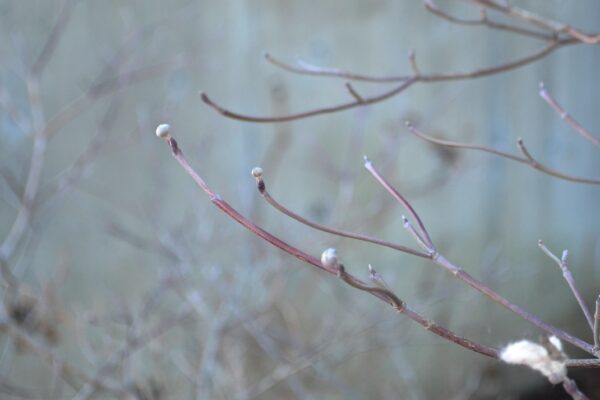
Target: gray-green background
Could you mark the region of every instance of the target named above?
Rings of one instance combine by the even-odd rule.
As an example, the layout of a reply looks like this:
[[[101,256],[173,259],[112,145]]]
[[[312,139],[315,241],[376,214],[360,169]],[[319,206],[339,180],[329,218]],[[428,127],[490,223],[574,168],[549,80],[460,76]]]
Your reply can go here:
[[[540,238],[557,254],[567,247],[574,276],[589,306],[600,290],[599,187],[558,180],[520,164],[470,151],[442,152],[409,134],[402,123],[409,116],[428,134],[515,151],[516,138],[523,137],[534,156],[562,172],[600,177],[600,151],[575,133],[537,96],[537,84],[541,80],[579,121],[595,133],[600,127],[600,52],[597,46],[570,46],[516,71],[476,80],[415,85],[398,97],[370,107],[278,125],[251,124],[224,118],[200,102],[200,90],[231,110],[254,115],[280,114],[349,101],[343,80],[293,75],[264,62],[264,51],[292,63],[297,57],[312,63],[376,75],[409,73],[407,51],[414,49],[422,72],[467,71],[519,58],[544,45],[534,40],[481,28],[452,25],[426,12],[418,0],[339,1],[84,1],[76,5],[40,82],[41,103],[47,120],[84,95],[91,84],[133,71],[148,72],[139,82],[117,81],[114,89],[86,104],[80,115],[65,125],[49,140],[40,189],[52,188],[83,152],[84,174],[36,206],[29,229],[9,265],[35,294],[53,291],[54,322],[60,334],[54,349],[81,370],[93,371],[119,347],[132,318],[142,329],[176,312],[192,296],[205,308],[131,356],[111,377],[150,392],[154,384],[165,398],[358,398],[512,398],[521,387],[546,384],[535,372],[504,366],[439,339],[366,294],[357,291],[260,241],[217,210],[171,157],[167,146],[155,137],[154,128],[167,121],[188,158],[210,186],[238,210],[283,239],[316,256],[333,245],[349,270],[364,278],[371,263],[403,299],[427,316],[467,337],[495,347],[522,338],[536,339],[540,332],[428,262],[393,251],[316,232],[275,212],[259,197],[249,170],[260,164],[271,194],[291,209],[315,221],[413,245],[400,220],[404,212],[361,166],[365,153],[415,205],[443,254],[520,306],[588,341],[591,334],[557,267],[536,248]],[[59,1],[0,1],[0,86],[26,123],[31,117],[22,70],[38,56],[59,13]],[[0,114],[0,240],[8,233],[16,214],[31,155],[33,141],[2,108]],[[71,398],[76,391],[66,385],[58,390],[50,367],[1,336],[0,377],[41,397],[53,392],[58,398]],[[600,6],[596,1],[515,1],[517,5],[592,31],[599,28]],[[458,1],[439,1],[458,15],[477,17],[477,11]],[[386,85],[357,83],[355,87],[364,95],[379,93]],[[142,311],[151,293],[160,293],[148,316]],[[90,141],[102,144],[88,152]]]

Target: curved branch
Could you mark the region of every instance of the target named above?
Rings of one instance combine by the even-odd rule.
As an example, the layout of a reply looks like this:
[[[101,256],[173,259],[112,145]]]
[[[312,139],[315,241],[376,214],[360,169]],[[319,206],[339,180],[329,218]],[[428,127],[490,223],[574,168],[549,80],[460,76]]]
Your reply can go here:
[[[329,114],[384,101],[399,94],[416,82],[432,82],[466,80],[480,78],[513,70],[534,62],[546,56],[562,46],[579,42],[567,39],[554,41],[540,50],[520,59],[493,67],[476,70],[464,73],[440,74],[425,74],[402,77],[403,83],[389,90],[370,97],[364,97],[361,102],[354,97],[354,101],[292,114],[279,116],[255,116],[243,114],[229,110],[213,101],[206,93],[202,92],[201,97],[202,101],[225,117],[242,121],[258,123],[268,123],[287,122],[311,117],[324,114]],[[319,73],[313,70],[292,67],[285,64],[287,70],[301,74],[342,77],[346,79],[352,79],[352,74],[336,75],[323,71]],[[379,78],[370,77],[374,80]]]
[[[445,147],[455,148],[476,150],[489,153],[521,163],[525,164],[544,173],[564,180],[581,183],[590,184],[600,184],[600,179],[581,177],[562,173],[554,170],[548,167],[534,159],[526,148],[522,139],[518,138],[517,145],[525,157],[520,157],[507,152],[484,146],[438,139],[431,136],[427,135],[413,126],[410,122],[406,122],[408,130],[416,136],[428,142]]]
[[[435,251],[432,255],[432,261],[436,264],[444,268],[454,276],[493,301],[503,306],[523,319],[531,323],[541,329],[570,343],[591,354],[595,355],[593,346],[586,342],[556,327],[545,322],[535,315],[513,303],[461,268],[453,264],[439,253],[438,253],[431,244],[431,249]],[[393,187],[378,174],[375,176],[390,194],[397,198],[398,191]],[[402,198],[401,202],[408,210],[414,210],[408,201]],[[415,211],[413,217],[417,218],[418,216]]]
[[[257,176],[257,188],[262,197],[274,208],[291,218],[303,224],[318,230],[339,236],[380,245],[389,248],[420,257],[431,259],[430,255],[414,249],[391,242],[386,241],[365,235],[341,230],[333,228],[310,221],[288,209],[275,200],[269,193],[266,188],[264,181],[261,176]]]
[[[455,17],[447,13],[440,8],[431,0],[423,0],[426,9],[430,12],[438,17],[455,24],[467,26],[481,26],[497,30],[504,31],[548,41],[555,40],[557,35],[553,34],[549,34],[516,26],[495,22],[488,19],[484,9],[481,10],[481,19],[466,19]]]
[[[561,105],[548,91],[545,87],[543,83],[540,83],[540,87],[539,94],[542,99],[559,114],[560,118],[563,120],[572,128],[582,136],[596,146],[600,148],[600,138],[595,136],[585,128],[568,113]]]
[[[582,43],[589,44],[596,44],[600,43],[600,34],[591,34],[585,33],[564,23],[548,19],[532,12],[506,3],[502,4],[495,0],[473,0],[478,4],[484,7],[489,8],[502,13],[510,17],[524,21],[528,23],[556,34],[563,33]]]
[[[492,358],[497,358],[498,351],[491,347],[485,346],[461,337],[449,330],[427,319],[408,307],[394,294],[386,289],[369,287],[366,283],[336,266],[324,265],[316,258],[282,241],[247,219],[211,190],[200,176],[194,170],[187,161],[174,138],[169,133],[163,137],[170,146],[172,154],[180,165],[201,189],[207,193],[214,204],[229,216],[241,224],[253,233],[287,253],[319,269],[343,279],[346,284],[366,292],[393,306],[396,311],[405,315],[429,331],[443,338],[467,349]]]

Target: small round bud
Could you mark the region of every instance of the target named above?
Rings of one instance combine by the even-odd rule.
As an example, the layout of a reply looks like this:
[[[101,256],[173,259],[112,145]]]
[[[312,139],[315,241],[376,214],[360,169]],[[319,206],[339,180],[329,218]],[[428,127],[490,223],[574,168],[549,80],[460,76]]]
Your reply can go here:
[[[252,177],[253,175],[255,178],[259,178],[262,177],[263,171],[263,169],[259,167],[256,167],[251,170]]]
[[[330,269],[337,268],[339,264],[338,261],[337,252],[335,248],[328,248],[322,253],[321,258],[321,264],[326,268]]]
[[[156,129],[156,136],[160,138],[165,139],[169,137],[170,135],[170,130],[171,128],[169,124],[160,124]]]

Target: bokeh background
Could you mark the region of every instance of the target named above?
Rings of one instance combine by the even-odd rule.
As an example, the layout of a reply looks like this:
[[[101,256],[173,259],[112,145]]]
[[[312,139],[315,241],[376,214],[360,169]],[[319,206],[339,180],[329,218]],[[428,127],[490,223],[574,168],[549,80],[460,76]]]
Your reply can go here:
[[[31,221],[7,264],[21,282],[25,297],[37,298],[31,336],[70,365],[119,389],[95,392],[96,398],[197,399],[532,398],[551,386],[536,372],[502,365],[437,338],[374,299],[260,241],[215,208],[171,157],[167,146],[153,134],[156,126],[167,121],[189,160],[211,187],[241,212],[276,235],[315,256],[333,245],[348,269],[364,278],[371,263],[405,301],[427,316],[469,338],[496,347],[521,338],[537,339],[541,332],[465,286],[431,263],[394,251],[317,232],[275,212],[259,196],[249,170],[261,165],[271,194],[290,209],[318,222],[412,245],[400,222],[403,211],[363,168],[362,156],[366,154],[416,206],[442,253],[517,304],[585,340],[592,340],[588,328],[556,265],[539,251],[536,240],[543,239],[556,254],[568,247],[575,279],[590,307],[600,288],[599,187],[557,180],[525,166],[484,154],[466,151],[443,151],[408,134],[403,122],[408,117],[432,135],[515,151],[516,138],[523,137],[533,155],[558,170],[584,176],[600,176],[599,151],[575,133],[538,97],[537,86],[541,80],[570,112],[594,133],[600,126],[599,49],[595,46],[570,46],[522,69],[477,80],[415,85],[398,97],[373,106],[282,124],[252,124],[224,118],[200,102],[200,90],[229,109],[252,115],[281,114],[349,101],[343,80],[293,75],[264,62],[264,51],[292,63],[297,59],[379,76],[409,73],[408,52],[414,48],[421,72],[469,71],[523,57],[541,46],[536,40],[476,27],[455,26],[427,12],[420,1],[277,1],[80,1],[66,2],[0,0],[0,240],[7,236],[16,217],[32,156],[36,120],[55,129],[48,140]],[[85,398],[87,388],[63,382],[59,368],[4,333],[0,338],[0,398]],[[599,29],[600,5],[597,1],[514,1],[521,6],[591,31]],[[39,103],[32,107],[27,75],[61,17],[63,30],[39,77]],[[478,11],[459,1],[439,1],[446,9],[465,17],[478,17]],[[386,85],[355,83],[362,95],[379,93]],[[574,374],[585,382],[598,374]],[[585,356],[567,345],[570,356]]]

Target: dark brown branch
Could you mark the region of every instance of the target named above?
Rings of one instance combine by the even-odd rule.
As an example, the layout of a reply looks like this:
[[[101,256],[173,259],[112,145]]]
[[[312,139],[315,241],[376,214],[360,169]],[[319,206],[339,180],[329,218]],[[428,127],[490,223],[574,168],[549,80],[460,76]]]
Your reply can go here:
[[[257,188],[259,192],[266,201],[269,204],[279,211],[291,218],[303,224],[311,227],[315,229],[335,235],[379,245],[424,258],[432,258],[428,254],[405,246],[371,237],[366,235],[341,230],[333,228],[310,221],[288,209],[275,200],[269,193],[262,177],[258,175],[257,180]]]
[[[567,124],[582,136],[596,146],[600,148],[600,138],[595,136],[585,128],[568,113],[548,91],[544,86],[542,82],[540,85],[539,96],[559,114],[560,118],[564,120]]]
[[[552,176],[565,180],[574,182],[590,184],[600,184],[600,179],[575,176],[559,172],[548,167],[533,158],[525,146],[523,141],[520,137],[516,144],[525,157],[520,157],[507,152],[484,146],[438,139],[428,135],[419,130],[408,121],[406,124],[409,131],[418,137],[428,142],[446,147],[455,148],[476,150],[485,152],[528,165],[533,168]]]
[[[368,105],[384,101],[401,93],[413,84],[419,82],[429,82],[452,81],[480,78],[513,70],[536,61],[548,55],[561,46],[579,42],[572,40],[559,40],[552,42],[547,46],[538,51],[518,60],[488,68],[463,73],[441,74],[425,74],[417,76],[402,77],[402,84],[382,93],[369,97],[365,97],[363,101],[357,100],[333,106],[319,108],[294,114],[278,116],[257,116],[247,115],[228,110],[215,102],[205,93],[201,93],[202,101],[221,114],[229,118],[248,122],[261,123],[273,123],[290,121],[343,111],[361,106]],[[313,70],[306,70],[286,65],[288,71],[309,75],[331,76],[342,77],[346,79],[352,79],[352,74],[334,75],[327,73],[319,73]],[[284,63],[278,62],[278,66]]]
[[[248,122],[265,123],[286,122],[310,117],[318,115],[338,112],[383,101],[392,97],[402,92],[418,80],[411,78],[400,85],[388,91],[371,97],[366,97],[361,101],[354,100],[354,101],[334,106],[321,108],[294,114],[281,116],[265,117],[261,117],[245,115],[230,111],[220,106],[211,100],[206,93],[201,93],[201,97],[202,101],[224,116],[234,119]]]

